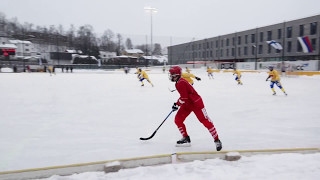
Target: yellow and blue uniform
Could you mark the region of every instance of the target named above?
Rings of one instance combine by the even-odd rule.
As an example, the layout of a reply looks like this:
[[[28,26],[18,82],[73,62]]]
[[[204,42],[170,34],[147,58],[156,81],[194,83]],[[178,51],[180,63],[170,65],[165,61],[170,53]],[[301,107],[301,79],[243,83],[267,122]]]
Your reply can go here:
[[[192,71],[187,67],[186,68],[186,72],[189,73]]]
[[[144,71],[140,69],[138,71],[138,77],[140,81],[142,84],[141,86],[144,86],[143,80],[146,79],[153,87],[153,85],[149,79],[149,78],[145,71]]]
[[[235,79],[238,83],[238,84],[242,85],[242,83],[240,79],[241,77],[241,72],[240,71],[235,69],[233,75],[237,74],[236,75],[236,78]]]
[[[215,71],[213,70],[212,69],[208,67],[207,70],[208,75],[209,79],[211,75],[212,79],[213,79],[213,74],[211,74]]]
[[[273,92],[273,95],[276,95],[276,93],[274,89],[274,84],[276,84],[282,92],[286,95],[287,95],[287,94],[282,86],[280,82],[280,77],[277,71],[272,68],[272,71],[270,68],[270,71],[268,73],[269,75],[267,79],[265,80],[268,80],[271,76],[271,79],[270,86]]]
[[[197,77],[194,75],[190,73],[183,73],[182,72],[181,77],[187,81],[188,81],[192,86],[194,82],[192,78],[194,78],[199,81],[202,79],[198,77]]]

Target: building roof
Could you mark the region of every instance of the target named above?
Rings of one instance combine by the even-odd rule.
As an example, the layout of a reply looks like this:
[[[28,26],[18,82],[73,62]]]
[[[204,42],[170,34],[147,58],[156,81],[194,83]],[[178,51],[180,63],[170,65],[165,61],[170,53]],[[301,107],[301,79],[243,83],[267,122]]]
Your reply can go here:
[[[138,49],[127,49],[125,50],[127,53],[134,54],[143,54],[144,52],[142,50]]]
[[[17,46],[13,44],[0,44],[0,48],[5,49],[17,49]]]
[[[9,40],[10,43],[17,44],[21,44],[19,43],[24,44],[33,44],[29,41],[17,40]]]

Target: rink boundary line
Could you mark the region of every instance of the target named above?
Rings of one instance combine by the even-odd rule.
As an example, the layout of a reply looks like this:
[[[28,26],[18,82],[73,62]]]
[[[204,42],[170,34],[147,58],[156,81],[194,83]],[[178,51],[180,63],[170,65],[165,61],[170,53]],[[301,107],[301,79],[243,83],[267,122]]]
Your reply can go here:
[[[281,152],[286,151],[290,152],[301,151],[320,151],[320,148],[293,148],[288,149],[271,149],[253,150],[239,150],[221,151],[212,151],[194,152],[188,152],[174,153],[178,155],[193,154],[222,154],[232,152],[247,153],[251,153],[268,152]]]
[[[24,169],[20,170],[6,171],[0,172],[0,175],[4,174],[17,173],[26,172],[37,171],[54,169],[63,168],[74,167],[90,165],[103,164],[118,161],[126,161],[137,160],[154,158],[167,157],[171,157],[172,154],[165,154],[161,155],[147,156],[131,158],[121,159],[109,160],[103,161],[99,161],[84,163],[80,163],[65,165],[52,166],[40,168],[36,168]]]
[[[91,172],[103,172],[107,173],[112,172],[116,172],[122,169],[134,168],[144,166],[151,166],[169,164],[173,164],[179,162],[188,162],[196,160],[200,160],[213,159],[218,158],[227,160],[227,154],[237,152],[240,156],[242,155],[247,156],[263,154],[271,154],[294,153],[300,153],[304,154],[313,153],[320,153],[320,148],[296,148],[294,149],[273,149],[251,150],[241,150],[219,151],[191,152],[184,152],[168,154],[132,158],[101,161],[75,164],[57,166],[38,168],[26,169],[0,172],[0,180],[19,180],[36,179],[47,178],[54,175],[66,176],[78,173]]]

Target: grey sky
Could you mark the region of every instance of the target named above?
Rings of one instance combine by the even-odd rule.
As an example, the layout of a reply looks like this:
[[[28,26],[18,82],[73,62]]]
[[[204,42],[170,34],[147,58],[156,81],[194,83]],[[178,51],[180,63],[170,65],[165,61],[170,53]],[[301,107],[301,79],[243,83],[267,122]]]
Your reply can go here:
[[[183,41],[191,41],[193,37],[196,39],[207,38],[249,29],[304,17],[320,14],[320,0],[0,0],[0,12],[5,13],[7,20],[17,16],[20,23],[27,22],[37,25],[57,25],[62,24],[66,31],[72,23],[77,27],[81,25],[89,24],[93,26],[94,30],[98,35],[102,34],[104,30],[110,29],[116,33],[120,33],[124,35],[132,35],[132,39],[134,44],[144,43],[136,41],[146,41],[146,36],[150,36],[151,27],[150,16],[144,9],[145,6],[150,6],[158,9],[157,13],[153,15],[153,28],[154,44],[158,41],[165,41],[166,45],[180,43]],[[140,40],[136,39],[133,37],[140,37]]]

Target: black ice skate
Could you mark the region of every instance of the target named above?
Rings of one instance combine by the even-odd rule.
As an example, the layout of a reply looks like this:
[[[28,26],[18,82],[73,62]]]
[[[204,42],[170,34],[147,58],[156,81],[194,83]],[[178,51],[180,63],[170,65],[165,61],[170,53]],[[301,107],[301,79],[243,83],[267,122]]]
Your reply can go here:
[[[222,142],[218,139],[214,141],[216,145],[216,150],[219,151],[222,149]]]
[[[179,147],[187,147],[191,146],[191,141],[189,136],[185,136],[187,137],[184,137],[178,141],[177,142],[176,146]]]
[[[275,96],[276,94],[276,92],[273,92],[275,93],[271,94]]]

